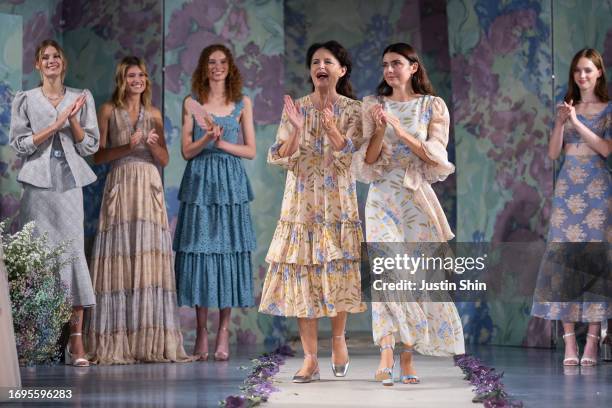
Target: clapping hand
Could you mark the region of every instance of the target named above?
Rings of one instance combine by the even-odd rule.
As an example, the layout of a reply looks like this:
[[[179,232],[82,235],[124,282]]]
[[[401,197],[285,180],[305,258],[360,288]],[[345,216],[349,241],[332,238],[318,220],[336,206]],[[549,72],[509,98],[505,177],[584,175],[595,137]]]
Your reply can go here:
[[[325,131],[328,132],[333,132],[337,130],[336,127],[334,114],[333,110],[333,106],[330,104],[325,107],[323,111],[323,115],[321,119],[322,126]]]
[[[557,115],[556,119],[559,123],[564,124],[569,118],[573,123],[576,119],[576,115],[575,108],[573,105],[573,100],[570,100],[569,104],[565,101],[558,105],[557,106]]]
[[[57,119],[54,125],[56,131],[62,128],[67,120],[73,121],[77,119],[77,114],[84,105],[86,101],[86,95],[87,94],[83,93],[78,96],[76,100],[72,103],[58,115]]]
[[[304,116],[300,110],[298,104],[297,106],[289,95],[284,95],[284,109],[286,114],[289,121],[293,126],[297,130],[301,130],[304,125]]]
[[[210,134],[211,139],[218,148],[219,144],[219,143],[223,141],[222,137],[223,133],[223,127],[222,127],[217,124],[213,124],[209,134]]]
[[[81,93],[74,102],[70,105],[71,110],[69,114],[69,119],[77,118],[76,117],[77,114],[84,105],[86,101],[86,95],[85,93]]]
[[[148,133],[146,139],[146,143],[149,148],[155,145],[158,145],[159,140],[159,136],[156,131],[155,129],[151,129]]]
[[[144,136],[143,132],[141,129],[137,129],[132,135],[130,138],[130,150],[131,150],[135,149],[138,144],[140,144]]]
[[[383,128],[385,128],[387,124],[386,113],[384,109],[382,104],[374,104],[370,109],[370,114],[374,122],[375,126],[377,130]]]

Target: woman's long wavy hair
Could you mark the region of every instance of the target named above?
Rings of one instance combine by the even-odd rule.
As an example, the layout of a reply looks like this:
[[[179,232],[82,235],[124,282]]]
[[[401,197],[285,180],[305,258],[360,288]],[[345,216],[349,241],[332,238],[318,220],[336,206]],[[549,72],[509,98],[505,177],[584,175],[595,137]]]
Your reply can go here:
[[[402,55],[411,63],[418,63],[418,69],[411,77],[411,85],[414,92],[419,94],[428,95],[435,95],[434,89],[428,77],[426,69],[415,49],[411,45],[404,43],[395,43],[386,47],[382,54],[383,58],[385,54],[393,52]],[[389,96],[392,94],[393,90],[383,78],[377,88],[377,94],[381,96]]]
[[[602,74],[597,80],[594,92],[601,102],[608,102],[609,100],[607,85],[607,79],[604,62],[601,54],[596,50],[592,48],[584,48],[575,54],[571,62],[569,71],[568,88],[565,96],[564,101],[568,103],[573,100],[574,104],[579,103],[581,97],[579,88],[574,79],[574,72],[580,59],[584,57],[592,61],[597,69],[601,70]]]
[[[341,77],[336,85],[336,92],[341,95],[345,96],[352,99],[356,99],[350,80],[350,76],[352,71],[352,63],[348,52],[339,42],[332,40],[322,43],[315,43],[311,45],[307,51],[306,60],[306,66],[310,71],[310,68],[313,56],[316,51],[323,48],[331,52],[338,61],[342,67],[346,68],[346,71],[345,75]],[[309,80],[314,91],[314,85],[309,74]]]
[[[203,49],[200,55],[196,69],[193,74],[191,82],[193,94],[202,102],[207,102],[210,91],[210,85],[208,77],[208,62],[211,54],[216,51],[220,51],[224,53],[228,62],[228,75],[225,82],[226,103],[235,102],[239,102],[243,96],[242,91],[242,78],[239,70],[235,63],[231,51],[225,46],[221,44],[213,44]]]
[[[112,103],[119,108],[124,108],[125,103],[127,84],[127,72],[130,67],[136,66],[141,69],[145,76],[146,83],[144,92],[141,95],[141,102],[145,108],[149,108],[152,103],[152,97],[151,84],[145,64],[143,60],[135,56],[128,56],[123,58],[117,66],[115,74],[115,88],[112,94]]]
[[[61,78],[63,84],[68,65],[68,61],[65,53],[63,49],[55,40],[49,39],[44,39],[37,47],[35,53],[35,65],[41,64],[42,60],[43,54],[46,48],[50,46],[55,48],[58,52],[62,61],[62,67]],[[39,69],[41,80],[40,86],[43,82],[43,76]]]

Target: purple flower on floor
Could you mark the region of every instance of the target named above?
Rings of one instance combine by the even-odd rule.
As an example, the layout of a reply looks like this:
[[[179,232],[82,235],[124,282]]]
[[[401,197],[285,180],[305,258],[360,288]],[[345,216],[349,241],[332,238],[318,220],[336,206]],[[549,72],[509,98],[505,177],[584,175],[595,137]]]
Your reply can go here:
[[[224,402],[224,406],[228,408],[239,408],[248,407],[246,399],[242,396],[228,396]]]
[[[500,381],[504,373],[496,373],[494,369],[486,366],[478,359],[472,356],[466,355],[455,356],[455,364],[461,368],[465,375],[465,379],[469,381],[474,387],[473,391],[477,395],[473,398],[473,402],[480,403],[484,403],[484,406],[490,408],[520,408],[524,406],[521,401],[512,399],[505,391],[504,384]]]

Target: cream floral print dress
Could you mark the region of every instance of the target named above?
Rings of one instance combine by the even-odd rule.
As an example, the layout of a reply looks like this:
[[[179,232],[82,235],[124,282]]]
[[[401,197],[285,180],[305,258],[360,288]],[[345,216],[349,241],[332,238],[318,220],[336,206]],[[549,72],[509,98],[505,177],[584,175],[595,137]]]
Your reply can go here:
[[[362,232],[357,208],[356,185],[350,171],[353,152],[361,145],[362,138],[361,115],[361,102],[339,95],[334,108],[337,129],[348,139],[346,146],[340,151],[334,151],[321,124],[322,113],[314,108],[310,95],[297,100],[297,104],[306,118],[298,150],[290,157],[280,157],[278,152],[281,145],[291,134],[292,127],[285,112],[283,112],[276,141],[269,150],[268,162],[288,169],[280,218],[266,258],[269,266],[264,284],[259,312],[281,316],[294,316],[300,318],[315,318],[335,315],[339,312],[356,313],[366,311],[366,306],[361,301],[360,272],[360,244],[362,240]]]
[[[368,242],[445,242],[454,237],[431,184],[443,180],[454,171],[454,167],[447,159],[446,146],[448,142],[449,114],[446,105],[441,98],[426,95],[406,102],[395,102],[385,98],[372,96],[363,99],[363,122],[364,134],[367,139],[353,159],[352,171],[359,180],[370,184],[365,210],[366,226],[366,238]],[[423,354],[444,356],[464,353],[464,341],[462,323],[453,302],[372,302],[372,320],[374,341],[377,345],[383,337],[393,333],[394,341],[413,346],[416,351]],[[375,103],[382,103],[386,110],[397,117],[406,131],[422,141],[426,154],[435,164],[427,164],[412,152],[409,147],[400,140],[389,125],[385,131],[381,156],[371,165],[365,163],[366,150],[375,128],[369,111]]]

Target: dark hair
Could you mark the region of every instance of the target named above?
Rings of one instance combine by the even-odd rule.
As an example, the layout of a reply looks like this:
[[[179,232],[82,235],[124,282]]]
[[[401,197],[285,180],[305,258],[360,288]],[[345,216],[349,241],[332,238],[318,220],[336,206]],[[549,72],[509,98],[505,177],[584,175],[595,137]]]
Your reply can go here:
[[[607,85],[607,79],[603,59],[601,55],[597,50],[590,48],[584,48],[576,53],[571,62],[569,71],[568,88],[564,100],[568,103],[573,99],[574,104],[580,101],[581,96],[579,88],[574,79],[574,72],[579,60],[584,57],[592,61],[596,68],[602,72],[602,74],[597,80],[594,92],[601,102],[608,102],[609,100]]]
[[[225,80],[226,103],[237,102],[241,100],[243,96],[242,91],[242,77],[239,70],[234,61],[233,56],[229,48],[222,44],[212,44],[203,49],[199,57],[197,66],[192,76],[191,84],[194,95],[203,102],[207,102],[210,91],[210,86],[208,76],[208,61],[211,54],[216,51],[221,51],[227,59],[228,65],[228,75]]]
[[[336,85],[336,92],[351,99],[356,99],[350,80],[350,76],[352,69],[352,63],[347,50],[339,43],[336,41],[333,40],[322,43],[314,43],[309,48],[306,55],[306,65],[310,70],[310,67],[314,53],[319,49],[323,48],[331,52],[338,61],[342,67],[346,68],[346,72],[344,76],[341,77]],[[309,75],[309,79],[314,91],[314,85]]]
[[[411,63],[418,63],[418,69],[411,77],[411,84],[414,92],[425,95],[435,95],[435,92],[431,83],[428,77],[426,69],[416,51],[411,45],[404,43],[395,43],[386,47],[382,54],[383,58],[385,54],[393,52],[402,55]],[[383,96],[390,96],[393,91],[383,78],[377,88],[377,94]]]

